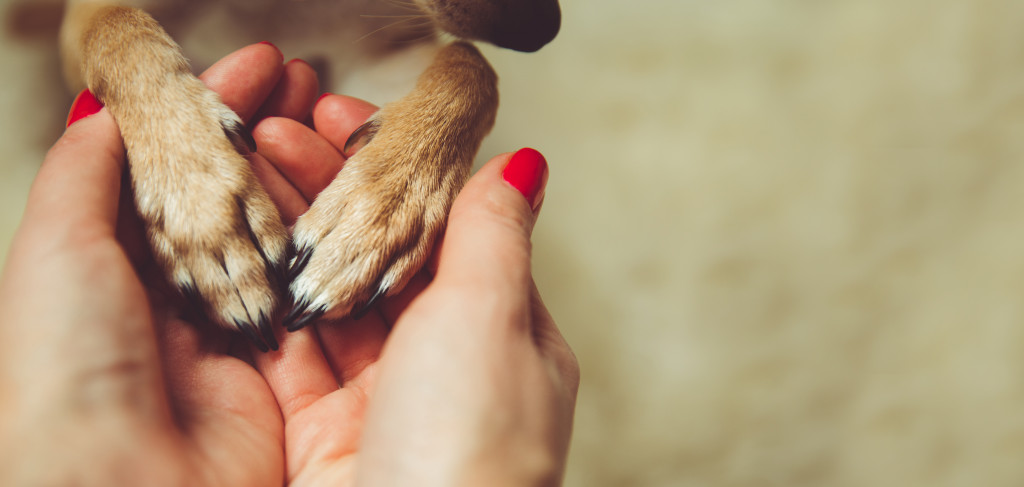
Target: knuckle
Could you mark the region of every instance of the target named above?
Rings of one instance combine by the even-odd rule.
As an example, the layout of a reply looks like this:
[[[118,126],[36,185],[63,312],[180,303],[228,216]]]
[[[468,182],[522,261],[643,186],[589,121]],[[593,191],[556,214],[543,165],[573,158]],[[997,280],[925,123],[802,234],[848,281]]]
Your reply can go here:
[[[532,214],[525,205],[515,205],[504,199],[490,195],[489,197],[481,199],[478,204],[458,206],[453,208],[451,216],[452,220],[466,220],[473,226],[488,225],[499,229],[507,234],[520,236],[525,244],[529,246],[529,236],[534,222]]]

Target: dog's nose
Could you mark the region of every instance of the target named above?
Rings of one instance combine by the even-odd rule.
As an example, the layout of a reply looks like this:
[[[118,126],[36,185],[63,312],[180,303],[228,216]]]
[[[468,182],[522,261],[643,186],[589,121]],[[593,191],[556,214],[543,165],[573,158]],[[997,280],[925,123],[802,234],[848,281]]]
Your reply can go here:
[[[559,5],[557,1],[536,0],[512,0],[507,2],[496,2],[505,6],[504,11],[498,18],[498,22],[493,26],[490,37],[484,39],[497,46],[524,52],[533,52],[538,50],[555,38],[560,29],[561,14]]]
[[[497,46],[524,52],[535,52],[556,37],[560,28],[561,14],[558,0],[420,0],[427,5],[426,11],[432,12],[439,27],[452,34],[463,38],[486,41]]]

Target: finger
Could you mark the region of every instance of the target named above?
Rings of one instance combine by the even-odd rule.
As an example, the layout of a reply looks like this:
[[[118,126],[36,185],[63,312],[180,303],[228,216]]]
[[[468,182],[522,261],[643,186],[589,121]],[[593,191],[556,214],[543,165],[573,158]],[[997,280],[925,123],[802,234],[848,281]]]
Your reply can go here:
[[[335,375],[342,386],[351,386],[358,385],[357,379],[366,369],[378,359],[388,334],[389,328],[378,314],[371,313],[358,320],[343,320],[342,322],[322,323],[316,327],[326,357]]]
[[[319,84],[315,70],[307,63],[300,59],[295,59],[285,64],[281,78],[252,121],[258,121],[264,118],[272,116],[288,118],[303,121],[309,116],[319,91]]]
[[[309,209],[309,205],[304,195],[295,188],[285,177],[281,175],[272,163],[259,153],[254,153],[250,158],[254,173],[261,184],[266,190],[280,213],[283,223],[287,226],[293,225],[299,216]]]
[[[378,111],[378,107],[367,102],[359,99],[342,95],[325,94],[317,103],[313,110],[313,118],[315,130],[324,137],[340,152],[343,148],[349,137],[355,130],[365,123],[368,118]]]
[[[47,154],[30,191],[23,221],[40,229],[82,232],[98,232],[103,235],[113,235],[116,227],[121,177],[125,158],[123,145],[116,123],[105,109],[72,124]],[[59,233],[52,233],[50,238],[63,236]]]
[[[314,327],[309,327],[290,333],[278,330],[279,351],[255,354],[254,362],[257,369],[265,379],[276,398],[286,422],[315,401],[339,388],[339,384],[324,355]]]
[[[264,120],[254,128],[253,135],[260,153],[310,202],[333,180],[343,165],[345,160],[341,153],[326,140],[303,124],[291,119],[273,117]]]
[[[206,85],[221,96],[222,101],[245,121],[249,121],[276,86],[284,71],[283,56],[277,48],[270,44],[262,43],[248,46],[238,50],[221,59],[199,76]]]
[[[531,280],[530,265],[531,242],[530,238],[535,218],[534,210],[542,197],[548,171],[546,162],[539,152],[524,148],[513,155],[506,154],[493,158],[472,177],[454,202],[441,246],[435,282],[453,284],[509,296],[524,295]]]

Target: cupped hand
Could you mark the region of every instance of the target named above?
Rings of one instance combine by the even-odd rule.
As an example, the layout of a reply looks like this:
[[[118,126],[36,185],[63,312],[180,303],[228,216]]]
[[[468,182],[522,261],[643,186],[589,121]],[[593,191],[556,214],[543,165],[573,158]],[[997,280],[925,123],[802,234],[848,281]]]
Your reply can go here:
[[[73,123],[48,154],[32,187],[23,221],[12,243],[0,288],[0,485],[211,485],[280,486],[284,477],[283,424],[275,398],[263,378],[249,364],[227,352],[239,348],[239,336],[216,330],[212,325],[186,322],[175,298],[147,255],[139,227],[122,182],[125,153],[115,122],[104,110]],[[232,54],[208,70],[201,78],[247,121],[257,114],[306,118],[318,89],[314,72],[304,63],[282,63],[281,53],[271,45],[253,45]],[[270,176],[267,161],[256,155],[251,159],[257,169]],[[274,196],[287,202],[287,194]]]
[[[281,351],[254,356],[255,365],[265,377],[280,404],[285,424],[286,475],[291,485],[554,485],[560,482],[568,447],[579,377],[578,364],[540,298],[530,272],[530,237],[547,178],[547,164],[539,153],[528,149],[494,158],[472,177],[453,205],[447,229],[432,262],[398,295],[384,300],[362,319],[325,322],[281,337]],[[341,148],[352,133],[376,108],[353,98],[331,95],[321,99],[313,111],[314,130],[292,120],[268,118],[253,130],[261,152],[307,203],[330,182],[346,160]],[[298,216],[306,207],[300,204],[284,212],[286,220]]]
[[[1,484],[154,485],[300,485],[542,485],[557,483],[564,466],[578,381],[577,362],[541,301],[531,277],[529,239],[548,171],[542,157],[528,151],[496,157],[476,174],[454,204],[448,228],[433,263],[396,296],[384,301],[362,320],[325,323],[289,335],[277,330],[283,346],[278,353],[254,353],[240,337],[183,319],[184,314],[148,256],[122,184],[124,151],[113,120],[103,111],[74,123],[49,153],[33,186],[22,225],[12,245],[0,288],[0,474]],[[255,171],[290,225],[344,165],[343,142],[376,108],[357,100],[333,95],[320,100],[313,113],[316,131],[294,120],[306,120],[317,88],[314,73],[302,62],[283,64],[272,46],[258,45],[239,50],[202,76],[251,125],[260,151],[251,158]]]

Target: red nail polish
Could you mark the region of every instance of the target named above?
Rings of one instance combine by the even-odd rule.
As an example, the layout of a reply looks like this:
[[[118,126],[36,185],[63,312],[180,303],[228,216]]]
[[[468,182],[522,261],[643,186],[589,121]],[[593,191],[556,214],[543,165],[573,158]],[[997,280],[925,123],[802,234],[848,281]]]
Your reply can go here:
[[[97,100],[90,90],[85,89],[77,96],[71,107],[66,123],[66,127],[85,117],[95,114],[103,108],[103,104]]]
[[[502,173],[503,179],[517,189],[527,200],[530,204],[532,209],[536,210],[543,196],[548,176],[548,167],[544,156],[539,152],[531,148],[524,148],[514,153]]]
[[[277,52],[282,61],[283,61],[284,57],[283,54],[280,49],[274,44],[268,41],[262,41],[258,43],[260,44],[267,45],[275,49]]]

